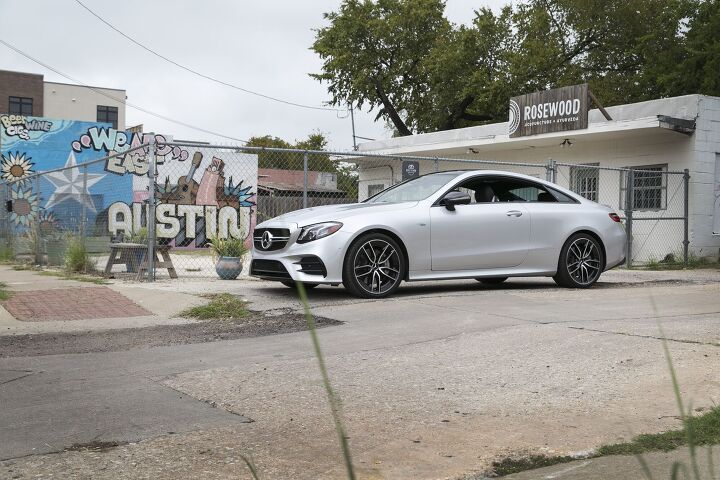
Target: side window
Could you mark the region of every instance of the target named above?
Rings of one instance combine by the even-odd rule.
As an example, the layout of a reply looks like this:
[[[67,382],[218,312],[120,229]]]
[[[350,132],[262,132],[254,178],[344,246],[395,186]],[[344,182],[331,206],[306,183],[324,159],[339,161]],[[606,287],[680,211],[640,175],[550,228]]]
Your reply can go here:
[[[552,203],[559,202],[556,197],[550,190],[539,184],[532,182],[523,180],[506,178],[508,179],[500,179],[491,185],[500,202],[519,202]]]
[[[479,203],[499,203],[521,202],[544,203],[576,203],[572,198],[555,190],[531,181],[506,177],[497,177],[483,176],[469,179],[457,186],[454,190],[465,192],[470,195],[472,204]]]

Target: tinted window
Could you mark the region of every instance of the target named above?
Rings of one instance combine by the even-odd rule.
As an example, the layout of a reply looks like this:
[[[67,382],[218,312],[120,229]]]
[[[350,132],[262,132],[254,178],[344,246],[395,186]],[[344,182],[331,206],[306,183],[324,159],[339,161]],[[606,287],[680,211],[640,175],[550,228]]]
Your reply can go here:
[[[33,99],[31,98],[10,96],[9,99],[9,106],[8,113],[16,115],[33,115]]]
[[[501,202],[505,203],[518,202],[535,202],[548,203],[561,201],[566,202],[574,202],[570,198],[534,182],[506,177],[492,177],[484,176],[470,179],[458,186],[458,190],[467,192],[471,197],[473,203],[490,203]]]

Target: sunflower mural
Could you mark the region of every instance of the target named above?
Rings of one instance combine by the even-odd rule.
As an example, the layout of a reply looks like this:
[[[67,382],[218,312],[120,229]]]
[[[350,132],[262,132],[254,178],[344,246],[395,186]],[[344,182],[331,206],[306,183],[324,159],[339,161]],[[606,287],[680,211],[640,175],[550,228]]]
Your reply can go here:
[[[38,216],[38,224],[41,232],[45,235],[49,234],[56,230],[58,226],[58,222],[53,212],[44,209],[40,209]]]
[[[13,153],[8,151],[7,155],[2,155],[0,162],[0,178],[8,182],[15,182],[20,181],[22,184],[25,178],[34,173],[32,169],[34,165],[30,157],[26,157],[24,153],[17,152]]]
[[[23,187],[12,189],[11,199],[12,197],[12,211],[10,214],[10,220],[20,226],[28,227],[33,219],[35,219],[38,214],[38,199],[37,194],[32,191],[32,189],[25,190]]]

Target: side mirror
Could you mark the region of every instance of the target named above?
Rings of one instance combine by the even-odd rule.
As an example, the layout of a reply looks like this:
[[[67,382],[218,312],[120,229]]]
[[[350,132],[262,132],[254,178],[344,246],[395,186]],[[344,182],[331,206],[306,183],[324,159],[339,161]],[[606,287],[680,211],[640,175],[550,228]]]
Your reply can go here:
[[[460,205],[471,204],[471,199],[470,195],[464,192],[456,191],[451,191],[441,200],[439,204],[445,206],[446,209],[450,211],[455,211],[455,206]]]

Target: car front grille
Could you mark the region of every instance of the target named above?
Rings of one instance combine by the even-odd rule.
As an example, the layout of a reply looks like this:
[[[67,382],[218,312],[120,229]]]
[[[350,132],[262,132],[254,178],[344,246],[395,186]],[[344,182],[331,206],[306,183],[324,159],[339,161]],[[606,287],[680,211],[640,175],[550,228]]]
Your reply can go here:
[[[279,250],[285,247],[290,237],[290,230],[281,228],[260,228],[254,230],[253,237],[255,248],[262,251],[270,251]]]
[[[255,259],[251,261],[250,273],[251,275],[265,278],[278,279],[292,279],[284,266],[280,261],[260,259]]]

